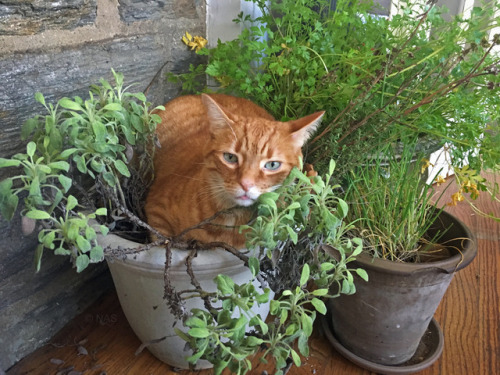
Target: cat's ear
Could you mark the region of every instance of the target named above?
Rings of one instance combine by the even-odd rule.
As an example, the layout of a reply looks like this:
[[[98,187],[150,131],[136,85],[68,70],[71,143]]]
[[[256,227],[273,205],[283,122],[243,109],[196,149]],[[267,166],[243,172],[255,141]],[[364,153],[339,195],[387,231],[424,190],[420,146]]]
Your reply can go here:
[[[294,144],[299,147],[302,147],[304,144],[315,131],[318,127],[321,122],[323,116],[325,112],[321,111],[301,118],[296,120],[290,121],[288,123],[291,129],[291,136]]]
[[[230,114],[225,111],[213,98],[206,94],[202,94],[201,97],[204,105],[207,111],[209,121],[211,125],[215,127],[215,129],[229,126],[230,128],[233,123],[230,117]]]

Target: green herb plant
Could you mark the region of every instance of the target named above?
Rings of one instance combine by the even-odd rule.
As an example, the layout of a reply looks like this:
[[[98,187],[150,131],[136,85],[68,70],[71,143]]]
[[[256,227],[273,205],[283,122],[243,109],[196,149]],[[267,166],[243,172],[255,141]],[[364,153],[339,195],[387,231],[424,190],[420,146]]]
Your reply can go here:
[[[334,193],[336,187],[330,183],[335,165],[331,162],[325,178],[310,177],[295,168],[283,185],[277,191],[263,194],[259,199],[258,215],[251,225],[242,227],[246,232],[248,248],[257,251],[258,256],[248,258],[247,263],[255,278],[271,285],[260,292],[255,280],[241,285],[236,284],[228,277],[220,274],[215,280],[217,291],[209,296],[214,307],[210,309],[194,309],[185,324],[189,329],[187,333],[177,330],[178,335],[188,342],[194,353],[187,361],[194,363],[201,358],[213,362],[215,375],[228,368],[235,374],[244,374],[252,370],[251,356],[258,355],[263,363],[272,360],[278,374],[283,374],[284,369],[292,363],[299,367],[301,363],[300,355],[307,356],[309,352],[308,342],[317,313],[326,314],[325,298],[333,298],[341,293],[350,294],[355,292],[353,272],[367,281],[367,273],[361,269],[349,269],[348,265],[362,250],[361,239],[355,238],[349,239],[343,234],[352,227],[344,222],[347,212],[347,204]],[[270,316],[266,321],[251,311],[255,304],[270,303]],[[333,295],[331,290],[339,291]]]
[[[437,208],[442,192],[438,197],[434,192],[434,187],[426,182],[428,162],[422,154],[417,153],[415,149],[416,141],[407,141],[400,154],[396,154],[395,150],[390,145],[383,150],[381,154],[370,163],[359,167],[350,173],[347,179],[347,189],[343,198],[350,203],[349,219],[356,221],[349,234],[363,239],[364,251],[375,257],[400,262],[420,262],[423,256],[429,259],[431,252],[438,250],[436,246],[443,232],[429,239],[428,233],[429,229],[437,219],[443,208]],[[438,177],[434,176],[433,181]]]
[[[52,250],[55,254],[71,256],[79,273],[91,263],[103,260],[103,248],[96,243],[97,232],[108,234],[107,225],[94,226],[88,221],[97,217],[105,218],[113,213],[117,202],[124,207],[136,208],[140,204],[144,191],[131,192],[130,186],[145,186],[152,175],[152,157],[155,139],[154,132],[160,116],[151,113],[150,106],[143,93],[129,93],[123,85],[123,75],[113,71],[115,87],[102,78],[99,85],[92,85],[87,101],[79,97],[60,99],[56,105],[47,102],[40,92],[34,98],[46,109],[46,113],[27,120],[22,129],[22,138],[29,141],[25,153],[16,154],[9,159],[0,158],[0,167],[16,167],[22,169],[21,173],[0,182],[0,210],[4,218],[11,220],[21,199],[25,200],[22,212],[24,225],[34,230],[36,226],[40,227],[35,258],[36,269],[39,270],[44,249]],[[133,156],[133,148],[140,151],[140,155]],[[138,179],[146,182],[142,184],[135,183]]]
[[[243,227],[251,257],[225,246],[246,263],[255,279],[239,286],[224,274],[216,277],[217,292],[202,291],[193,273],[189,274],[195,290],[175,292],[168,277],[168,264],[165,269],[165,299],[173,314],[181,318],[188,329],[187,333],[178,332],[190,345],[194,353],[188,360],[193,364],[199,359],[206,359],[213,363],[217,375],[226,367],[238,374],[244,374],[251,370],[250,356],[261,353],[261,361],[273,361],[279,375],[291,364],[301,365],[300,355],[309,355],[308,342],[317,313],[326,314],[324,299],[355,292],[354,273],[367,280],[367,273],[361,269],[349,269],[349,264],[362,250],[362,240],[343,235],[352,228],[345,220],[348,210],[347,204],[335,194],[339,186],[332,184],[335,164],[332,160],[323,178],[311,177],[295,168],[281,187],[260,197],[255,220]],[[155,127],[161,120],[142,93],[129,93],[123,85],[123,76],[113,71],[115,86],[102,79],[99,85],[93,85],[86,100],[79,97],[60,99],[56,105],[46,102],[43,94],[37,93],[34,98],[46,109],[46,113],[27,120],[22,129],[22,138],[28,141],[25,152],[0,161],[0,168],[17,168],[18,172],[0,182],[0,209],[3,217],[10,220],[19,209],[25,232],[37,231],[39,243],[35,253],[36,270],[40,268],[44,250],[71,257],[79,273],[92,263],[102,261],[105,255],[111,257],[149,249],[153,244],[130,249],[103,249],[97,242],[98,233],[106,234],[117,225],[117,218],[124,217],[149,230],[154,230],[141,220],[141,209],[148,183],[153,177],[152,158],[156,142]],[[198,245],[161,237],[167,255],[171,246],[192,250]],[[182,301],[188,298],[201,298],[205,307],[186,311],[182,307]],[[266,321],[251,310],[254,305],[270,304],[270,320]]]
[[[492,33],[500,24],[500,2],[490,1],[473,8],[470,17],[447,15],[448,10],[431,2],[416,6],[413,1],[400,1],[400,13],[387,18],[372,14],[373,2],[361,0],[337,0],[334,8],[330,0],[273,0],[269,1],[251,0],[263,13],[255,19],[241,13],[235,21],[247,25],[236,39],[201,49],[196,53],[207,56],[207,64],[190,67],[192,72],[176,77],[190,90],[197,89],[193,78],[200,73],[213,77],[220,85],[221,91],[251,99],[268,110],[278,119],[296,118],[321,110],[326,111],[322,125],[317,134],[308,142],[306,159],[321,173],[327,170],[330,157],[337,161],[337,171],[343,174],[365,163],[366,149],[375,154],[377,148],[389,142],[397,142],[408,134],[418,134],[424,143],[433,142],[445,147],[450,154],[449,163],[455,170],[458,184],[466,187],[473,178],[479,190],[489,190],[494,197],[495,187],[487,185],[479,173],[483,170],[499,170],[500,148],[498,122],[500,110],[500,59],[497,50],[500,43],[500,35]]]

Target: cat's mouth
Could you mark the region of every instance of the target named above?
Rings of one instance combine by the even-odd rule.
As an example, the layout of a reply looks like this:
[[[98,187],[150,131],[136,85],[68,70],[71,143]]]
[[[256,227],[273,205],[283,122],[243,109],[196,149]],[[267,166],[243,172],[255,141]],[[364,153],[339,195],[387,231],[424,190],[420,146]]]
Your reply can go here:
[[[238,205],[247,207],[251,205],[255,202],[255,199],[246,194],[243,194],[235,198],[235,200]]]

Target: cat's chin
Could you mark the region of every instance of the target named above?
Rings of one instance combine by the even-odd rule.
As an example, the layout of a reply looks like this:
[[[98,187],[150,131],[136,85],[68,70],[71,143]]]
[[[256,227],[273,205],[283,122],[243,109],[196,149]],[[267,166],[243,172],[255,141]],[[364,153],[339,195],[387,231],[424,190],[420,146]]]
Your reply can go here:
[[[253,198],[253,197],[246,194],[243,194],[233,198],[236,205],[246,207],[248,207],[254,204],[256,201],[258,197],[257,198]]]
[[[237,205],[239,206],[248,207],[254,204],[256,200],[249,198],[235,198],[234,200],[236,204]]]

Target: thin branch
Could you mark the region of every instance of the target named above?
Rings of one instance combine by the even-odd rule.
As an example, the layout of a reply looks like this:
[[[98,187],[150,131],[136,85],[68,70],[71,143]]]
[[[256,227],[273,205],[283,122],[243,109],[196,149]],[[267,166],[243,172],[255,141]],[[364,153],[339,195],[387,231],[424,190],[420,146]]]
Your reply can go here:
[[[164,241],[169,241],[170,239],[148,224],[139,218],[120,202],[116,196],[105,184],[101,184],[102,187],[107,196],[111,199],[118,209],[119,209],[134,223],[141,227],[146,229],[155,235],[160,239]]]
[[[192,266],[192,261],[197,255],[197,249],[192,249],[189,255],[186,259],[185,263],[187,268],[187,272],[191,279],[191,283],[195,288],[204,302],[205,308],[216,318],[216,311],[211,303],[209,296],[203,289],[197,279],[194,273]]]
[[[188,315],[183,301],[179,294],[175,290],[171,282],[170,273],[171,263],[172,259],[171,246],[172,248],[171,242],[167,242],[165,246],[166,258],[165,262],[164,275],[164,298],[172,314],[181,320],[185,320]]]
[[[231,208],[219,211],[210,217],[203,220],[199,223],[183,230],[180,234],[175,237],[177,238],[181,238],[187,233],[196,229],[199,229],[207,225],[219,225],[211,222],[220,216],[226,214],[231,213],[235,210],[243,208],[240,206],[233,206]],[[224,226],[229,228],[233,228],[235,227]]]
[[[202,246],[202,248],[209,248],[207,249],[219,248],[223,249],[227,251],[238,258],[243,261],[245,266],[248,266],[248,263],[249,257],[245,255],[235,248],[226,243],[222,242],[212,242],[208,243],[199,243],[199,246]]]

